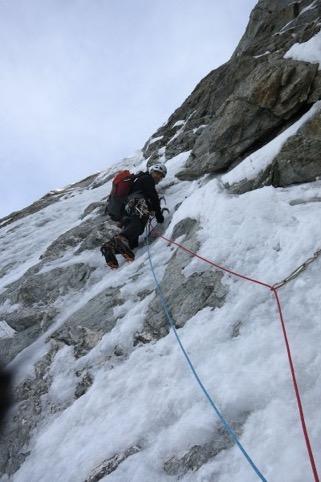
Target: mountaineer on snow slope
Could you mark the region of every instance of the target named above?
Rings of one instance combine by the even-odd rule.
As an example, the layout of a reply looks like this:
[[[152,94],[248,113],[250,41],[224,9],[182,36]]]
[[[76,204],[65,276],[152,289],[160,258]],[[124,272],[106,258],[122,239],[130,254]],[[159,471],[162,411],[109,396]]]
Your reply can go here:
[[[149,171],[143,172],[133,175],[126,171],[123,176],[121,172],[116,176],[113,182],[113,189],[108,199],[106,211],[114,221],[118,221],[122,229],[120,233],[107,242],[102,245],[101,252],[105,259],[108,266],[115,270],[119,265],[115,254],[121,254],[128,261],[132,261],[136,258],[133,249],[137,247],[139,236],[143,233],[150,216],[154,214],[158,223],[164,223],[164,217],[160,205],[160,200],[155,187],[167,174],[167,170],[165,165],[161,163],[156,163],[149,168]]]

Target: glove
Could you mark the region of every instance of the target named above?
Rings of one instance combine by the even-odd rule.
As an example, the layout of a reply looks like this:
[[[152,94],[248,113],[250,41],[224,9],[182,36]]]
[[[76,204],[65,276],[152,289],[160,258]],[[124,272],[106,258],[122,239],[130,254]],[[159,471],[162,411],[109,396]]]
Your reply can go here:
[[[158,223],[163,223],[164,221],[164,217],[162,213],[158,213],[156,216],[156,219]]]

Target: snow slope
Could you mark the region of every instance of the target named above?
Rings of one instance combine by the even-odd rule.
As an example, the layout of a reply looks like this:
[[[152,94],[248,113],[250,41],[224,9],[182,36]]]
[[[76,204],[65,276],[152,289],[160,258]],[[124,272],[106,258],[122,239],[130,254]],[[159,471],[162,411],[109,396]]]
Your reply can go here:
[[[98,479],[110,482],[169,482],[177,479],[186,482],[251,482],[259,479],[234,443],[229,445],[201,463],[198,469],[172,474],[164,468],[191,453],[191,449],[205,446],[219,436],[220,422],[194,380],[172,332],[158,341],[134,345],[134,335],[142,329],[149,306],[157,295],[149,265],[147,249],[142,239],[135,262],[129,265],[122,262],[119,271],[109,271],[104,264],[99,250],[88,250],[76,255],[77,247],[67,249],[62,257],[46,261],[42,273],[80,263],[96,269],[80,292],[71,292],[57,299],[58,314],[47,331],[13,360],[17,384],[34,377],[36,363],[51,349],[47,337],[64,324],[74,313],[107,288],[119,290],[125,302],[114,306],[115,326],[86,355],[76,358],[72,347],[66,344],[54,354],[49,373],[51,381],[48,393],[39,394],[39,405],[46,415],[31,433],[30,443],[23,448],[21,468],[12,475],[1,474],[0,482],[93,482],[89,475],[104,461],[118,460],[113,471]],[[309,482],[313,479],[297,408],[284,341],[274,298],[270,290],[224,273],[223,282],[228,292],[223,307],[214,309],[205,305],[177,331],[203,382],[225,417],[237,430],[241,442],[268,482]],[[223,186],[254,178],[271,163],[286,141],[321,108],[319,102],[288,129],[223,176],[205,176],[197,181],[180,183],[175,177],[189,156],[189,151],[167,161],[168,175],[159,188],[165,194],[170,213],[164,228],[166,237],[171,237],[176,225],[187,218],[198,220],[198,254],[230,269],[272,285],[282,280],[321,248],[321,181],[284,188],[265,187],[240,195],[228,193]],[[321,370],[320,275],[321,259],[317,258],[297,277],[279,290],[312,447],[318,468],[321,472],[321,426],[320,422]],[[39,211],[0,228],[0,292],[38,263],[41,256],[57,237],[81,224],[83,211],[92,203],[101,201],[110,189],[109,177],[115,166],[100,174],[89,188],[80,187],[69,192],[57,202]],[[158,279],[162,280],[178,248],[158,238],[151,245],[152,258]],[[284,57],[321,64],[321,33],[306,42],[294,45]],[[15,332],[1,317],[20,308],[7,300],[0,307],[0,339],[14,339]],[[76,399],[77,373],[85,369],[89,370],[94,382],[83,395]],[[213,268],[196,258],[192,257],[182,273],[187,277]],[[146,167],[141,153],[116,165],[137,170]],[[171,141],[180,133],[185,121],[180,119],[174,126],[179,128]],[[318,2],[312,1],[301,13],[316,8]],[[121,348],[122,355],[115,357],[115,347]],[[61,408],[51,412],[47,409],[55,404]],[[150,145],[163,137],[151,137]],[[95,218],[95,210],[88,216]],[[178,239],[184,244],[185,236]]]
[[[147,307],[155,292],[140,300],[136,294],[144,289],[153,290],[154,284],[148,263],[146,247],[142,245],[138,250],[135,262],[113,273],[104,266],[99,252],[86,251],[75,257],[72,249],[46,269],[80,261],[96,267],[94,281],[86,292],[64,299],[56,324],[62,324],[70,314],[108,286],[119,288],[128,301],[114,310],[118,320],[115,327],[84,357],[75,359],[70,346],[58,351],[51,368],[52,382],[48,398],[61,400],[72,398],[75,387],[75,371],[90,365],[95,381],[84,395],[76,400],[65,410],[48,417],[34,433],[29,447],[30,453],[18,472],[11,477],[3,476],[1,481],[24,482],[83,482],[97,465],[132,446],[139,446],[139,450],[121,463],[116,470],[101,480],[128,482],[179,480],[163,472],[164,463],[175,455],[180,458],[193,446],[208,442],[219,422],[192,378],[172,333],[157,342],[133,347],[133,334],[142,327]],[[179,330],[183,342],[206,386],[229,422],[244,419],[240,439],[268,481],[277,482],[309,482],[312,478],[294,396],[286,353],[274,300],[268,289],[225,275],[222,281],[229,289],[224,307],[214,310],[205,306]],[[321,182],[280,189],[267,187],[238,196],[228,194],[221,186],[220,180],[205,178],[192,182],[179,182],[173,177],[189,155],[184,153],[168,161],[169,176],[163,183],[172,217],[165,233],[170,238],[174,225],[189,216],[199,221],[200,254],[236,271],[272,284],[284,278],[321,246],[321,202],[314,202],[320,192]],[[320,413],[321,384],[320,325],[320,259],[280,291],[312,443],[320,471],[321,436]],[[26,269],[35,263],[54,238],[79,222],[79,216],[87,205],[102,198],[110,188],[106,184],[94,190],[80,189],[75,195],[0,230],[3,262],[12,264],[11,271],[1,279],[1,286],[19,278]],[[248,482],[259,480],[235,445],[221,452],[197,471],[185,474],[180,480],[198,482]],[[162,277],[175,249],[159,239],[152,244],[152,256],[158,278]],[[48,349],[45,337],[27,349],[21,379],[32,372],[32,366]],[[211,268],[192,257],[184,272],[185,276]],[[121,345],[127,353],[126,359],[107,361],[116,345]],[[18,366],[25,357],[21,354],[14,363]],[[135,282],[128,281],[133,274],[137,275]]]

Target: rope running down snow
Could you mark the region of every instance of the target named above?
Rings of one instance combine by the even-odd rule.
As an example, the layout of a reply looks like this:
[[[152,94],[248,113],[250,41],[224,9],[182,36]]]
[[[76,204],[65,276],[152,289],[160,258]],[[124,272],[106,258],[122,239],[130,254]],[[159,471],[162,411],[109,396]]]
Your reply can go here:
[[[282,282],[272,285],[246,276],[219,265],[208,259],[201,256],[173,240],[169,239],[162,235],[159,231],[155,230],[156,226],[150,232],[154,231],[157,232],[158,236],[169,244],[177,245],[176,246],[195,257],[219,269],[232,275],[267,288],[272,291],[276,302],[279,317],[285,342],[288,359],[290,367],[291,376],[295,394],[302,428],[310,463],[314,479],[315,482],[320,482],[320,481],[313,453],[305,420],[304,412],[297,380],[289,342],[278,290],[282,286],[295,277],[306,268],[306,266],[316,259],[320,254],[321,250],[316,252],[313,257],[308,259],[303,265],[296,270]]]
[[[156,286],[159,295],[163,310],[170,326],[172,329],[178,343],[189,366],[198,384],[225,428],[231,441],[237,445],[257,475],[263,482],[267,482],[267,480],[260,471],[240,442],[236,434],[219,410],[197,373],[190,358],[185,349],[177,332],[174,321],[171,315],[159,283],[158,279],[157,279],[152,261],[150,250],[150,241],[149,243],[150,229],[145,239],[145,241],[147,246],[149,262]]]

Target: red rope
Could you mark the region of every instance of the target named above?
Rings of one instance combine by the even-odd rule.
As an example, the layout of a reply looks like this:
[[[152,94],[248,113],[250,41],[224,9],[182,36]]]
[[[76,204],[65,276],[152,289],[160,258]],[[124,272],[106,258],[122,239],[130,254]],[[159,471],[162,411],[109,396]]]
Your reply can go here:
[[[161,235],[158,237],[160,237],[170,243],[175,245],[179,247],[183,250],[195,257],[217,268],[230,274],[249,281],[254,283],[260,285],[264,286],[270,289],[273,289],[273,286],[255,279],[248,277],[221,266],[208,259],[201,256],[180,244]]]
[[[195,257],[223,271],[248,281],[268,288],[272,291],[276,301],[286,347],[287,354],[289,362],[292,380],[299,412],[300,419],[311,466],[315,482],[320,482],[318,473],[306,425],[303,407],[297,381],[289,342],[279,296],[276,288],[269,284],[246,276],[219,265],[208,259],[199,255],[191,250],[173,240],[166,238],[158,232],[159,237],[167,242],[176,246]]]
[[[288,358],[290,366],[293,384],[295,393],[303,431],[305,439],[311,465],[315,481],[319,482],[319,478],[317,469],[313,454],[311,445],[306,425],[304,413],[297,381],[289,343],[286,329],[282,310],[279,296],[276,288],[273,288],[272,291],[275,297],[277,303],[278,311],[282,327]]]

